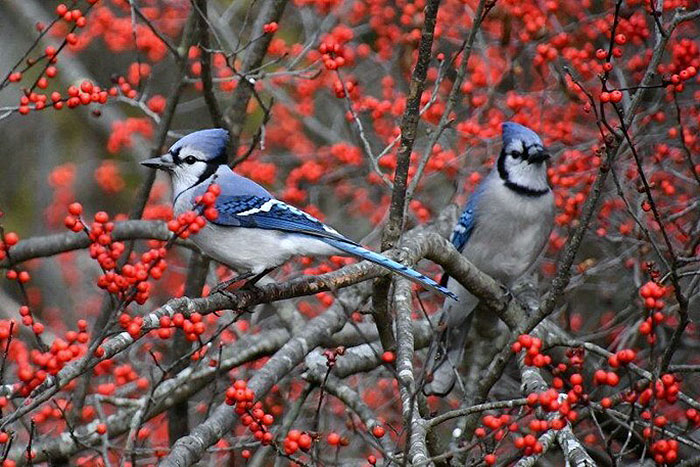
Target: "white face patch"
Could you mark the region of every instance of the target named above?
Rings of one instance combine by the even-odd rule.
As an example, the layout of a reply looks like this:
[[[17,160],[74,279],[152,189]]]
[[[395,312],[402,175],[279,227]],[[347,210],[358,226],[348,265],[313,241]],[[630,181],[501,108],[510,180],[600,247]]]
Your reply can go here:
[[[512,140],[505,148],[505,158],[503,164],[507,177],[508,181],[524,188],[537,191],[547,190],[549,187],[547,177],[547,167],[544,162],[538,163],[531,163],[523,157],[526,148],[524,143],[520,140]],[[533,144],[527,147],[528,153],[532,154],[543,150],[541,144]]]
[[[208,169],[209,165],[205,162],[206,156],[199,151],[184,146],[179,152],[177,157],[173,158],[176,164],[171,170],[171,176],[173,187],[173,194],[175,198],[181,193],[196,184],[201,176]]]

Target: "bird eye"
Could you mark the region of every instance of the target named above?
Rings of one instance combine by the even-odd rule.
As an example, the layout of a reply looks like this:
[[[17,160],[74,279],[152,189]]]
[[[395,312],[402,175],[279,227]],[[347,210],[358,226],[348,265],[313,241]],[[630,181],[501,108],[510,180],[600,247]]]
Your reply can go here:
[[[523,154],[519,151],[512,151],[511,153],[511,157],[515,158],[513,159],[518,159]]]
[[[197,160],[195,157],[190,155],[191,156],[187,156],[184,160],[187,164],[194,164]]]

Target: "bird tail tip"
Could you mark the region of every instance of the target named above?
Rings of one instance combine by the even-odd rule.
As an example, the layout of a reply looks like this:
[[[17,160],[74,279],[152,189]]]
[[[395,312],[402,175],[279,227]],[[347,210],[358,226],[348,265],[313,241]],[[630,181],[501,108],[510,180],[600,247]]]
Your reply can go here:
[[[427,288],[437,292],[455,301],[459,302],[458,296],[447,288],[439,284],[432,279],[410,268],[388,258],[380,254],[364,248],[358,245],[334,240],[330,241],[326,240],[330,244],[341,250],[364,259],[368,260],[395,272],[402,276]]]

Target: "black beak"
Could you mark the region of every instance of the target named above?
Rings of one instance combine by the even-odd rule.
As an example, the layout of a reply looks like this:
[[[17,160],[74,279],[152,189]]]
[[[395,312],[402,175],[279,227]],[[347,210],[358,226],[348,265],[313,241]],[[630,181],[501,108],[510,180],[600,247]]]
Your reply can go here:
[[[169,153],[161,156],[148,159],[141,162],[141,164],[147,167],[155,169],[168,170],[175,166],[172,157]]]
[[[545,150],[543,150],[529,156],[528,161],[530,163],[540,163],[544,162],[549,159],[551,158],[550,154]]]

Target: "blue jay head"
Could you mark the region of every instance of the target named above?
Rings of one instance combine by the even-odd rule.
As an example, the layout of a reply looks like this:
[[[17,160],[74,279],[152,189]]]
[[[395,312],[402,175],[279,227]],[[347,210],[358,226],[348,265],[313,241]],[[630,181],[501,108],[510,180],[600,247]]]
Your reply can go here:
[[[222,165],[227,163],[226,149],[229,138],[229,131],[222,129],[208,129],[194,132],[182,138],[172,145],[166,154],[140,162],[147,167],[167,171],[172,179],[174,192],[178,193],[207,179]]]
[[[547,169],[546,162],[550,157],[539,136],[529,128],[514,122],[503,122],[502,127],[502,138],[503,146],[498,161],[498,171],[501,177],[507,184],[522,187],[528,190],[545,191],[549,189],[546,173]]]

